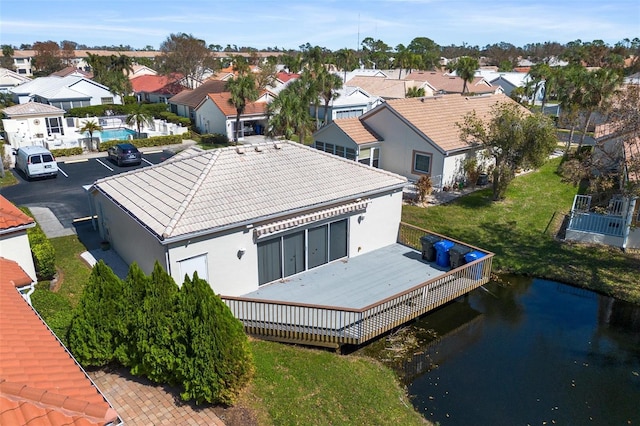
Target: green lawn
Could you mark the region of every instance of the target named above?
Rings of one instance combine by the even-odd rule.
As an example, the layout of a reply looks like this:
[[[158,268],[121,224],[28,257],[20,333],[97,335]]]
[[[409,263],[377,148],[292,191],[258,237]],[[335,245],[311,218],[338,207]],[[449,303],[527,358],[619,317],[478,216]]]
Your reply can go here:
[[[261,420],[259,424],[292,425],[412,425],[429,424],[413,408],[391,370],[369,359],[355,356],[342,356],[323,350],[315,350],[262,341],[253,341],[252,345],[257,369],[250,393],[244,396],[243,403],[252,408]]]
[[[635,303],[640,303],[640,255],[622,252],[618,249],[597,245],[585,245],[560,242],[553,237],[564,215],[570,210],[577,188],[562,182],[556,171],[560,158],[549,162],[538,171],[517,177],[509,188],[506,201],[492,203],[490,187],[460,198],[449,204],[425,208],[414,206],[404,206],[402,221],[447,235],[494,252],[494,272],[508,272],[550,279],[585,287]]]

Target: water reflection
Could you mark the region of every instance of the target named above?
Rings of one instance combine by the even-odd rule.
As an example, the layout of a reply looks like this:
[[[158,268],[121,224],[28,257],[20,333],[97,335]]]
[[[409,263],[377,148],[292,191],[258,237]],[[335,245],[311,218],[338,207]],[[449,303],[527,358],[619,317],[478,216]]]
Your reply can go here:
[[[535,280],[510,277],[511,285],[492,283],[425,317],[403,330],[362,350],[375,355],[396,370],[407,385],[415,406],[427,418],[445,425],[548,424],[640,424],[640,307],[584,290],[545,280]]]

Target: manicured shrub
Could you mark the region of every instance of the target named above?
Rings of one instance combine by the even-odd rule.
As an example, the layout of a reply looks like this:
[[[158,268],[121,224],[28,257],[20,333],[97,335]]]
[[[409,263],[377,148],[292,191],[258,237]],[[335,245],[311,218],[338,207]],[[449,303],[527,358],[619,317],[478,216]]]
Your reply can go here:
[[[63,157],[76,155],[80,155],[83,153],[83,149],[80,147],[73,147],[75,148],[57,149],[51,150],[51,152],[54,156],[55,157]]]
[[[130,357],[132,374],[143,375],[156,382],[175,383],[175,378],[174,374],[176,363],[172,348],[172,343],[175,331],[175,315],[177,299],[179,288],[170,275],[156,262],[154,269],[150,277],[146,277],[141,269],[134,264],[131,265],[127,282],[130,286],[130,300],[134,300],[137,307],[132,318],[130,337]]]
[[[202,144],[218,145],[228,145],[229,141],[228,137],[226,135],[215,133],[217,134],[205,134],[200,136],[200,139]]]
[[[126,321],[126,297],[123,283],[101,259],[93,268],[78,305],[75,309],[69,332],[69,348],[79,362],[85,366],[103,366],[117,359],[116,354],[121,356],[128,339]]]
[[[233,404],[242,388],[247,384],[253,373],[254,366],[247,338],[242,325],[233,315],[229,309],[220,298],[216,296],[207,282],[198,278],[197,272],[191,280],[187,277],[180,290],[176,324],[178,328],[175,346],[177,362],[177,379],[184,389],[180,396],[185,400],[193,400],[197,403],[210,403]]]
[[[49,290],[48,288],[43,288],[37,287],[35,291],[31,296],[31,301],[34,308],[46,323],[63,343],[67,346],[67,336],[72,318],[72,308],[67,298],[60,294]]]
[[[55,275],[56,271],[55,266],[55,250],[52,244],[47,240],[31,246],[32,253],[37,277],[41,280],[45,280],[52,279]]]
[[[37,277],[42,280],[49,280],[53,278],[56,272],[55,267],[55,249],[40,226],[36,224],[36,226],[28,229],[27,233]],[[34,217],[27,208],[21,208],[19,209],[30,217]]]

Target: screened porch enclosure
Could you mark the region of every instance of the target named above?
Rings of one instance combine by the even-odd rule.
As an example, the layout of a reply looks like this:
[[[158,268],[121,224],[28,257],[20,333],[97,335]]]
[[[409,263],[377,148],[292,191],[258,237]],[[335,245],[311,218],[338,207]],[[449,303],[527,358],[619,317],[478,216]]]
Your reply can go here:
[[[362,344],[476,288],[489,281],[493,254],[458,241],[401,223],[397,243],[354,257],[339,257],[320,266],[287,276],[240,297],[222,297],[236,317],[243,322],[247,333],[261,338],[319,346],[336,347],[346,344]],[[453,269],[439,266],[422,258],[420,238],[426,234],[436,235],[483,253],[478,259]],[[274,253],[299,253],[304,241],[302,236],[292,236],[290,241],[282,238],[265,242],[261,247]],[[326,243],[326,260],[331,258],[331,232],[329,226],[323,238],[318,238],[320,249]],[[302,265],[296,254],[283,262],[283,270],[291,272]]]

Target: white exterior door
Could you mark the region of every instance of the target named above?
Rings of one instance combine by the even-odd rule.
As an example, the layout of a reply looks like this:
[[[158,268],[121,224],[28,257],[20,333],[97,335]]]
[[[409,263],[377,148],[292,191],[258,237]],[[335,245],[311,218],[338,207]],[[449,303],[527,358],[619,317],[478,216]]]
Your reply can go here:
[[[203,279],[209,283],[208,275],[207,258],[207,254],[203,254],[198,256],[193,257],[179,261],[180,277],[183,278],[186,274],[191,280],[195,272],[197,272],[199,278]]]

